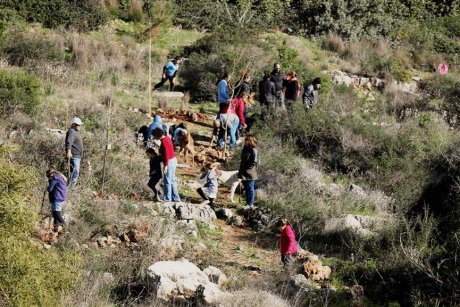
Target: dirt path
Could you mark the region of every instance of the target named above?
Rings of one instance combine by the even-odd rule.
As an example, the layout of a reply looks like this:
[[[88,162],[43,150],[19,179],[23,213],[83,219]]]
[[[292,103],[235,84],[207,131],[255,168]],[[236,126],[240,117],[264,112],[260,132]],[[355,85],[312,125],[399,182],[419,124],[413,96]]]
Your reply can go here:
[[[221,242],[219,245],[219,252],[223,262],[226,266],[245,271],[253,278],[262,279],[266,280],[278,274],[281,270],[281,263],[279,257],[278,248],[277,244],[279,239],[272,234],[264,233],[257,233],[245,227],[237,227],[229,225],[226,221],[221,220],[217,220],[215,224],[223,230],[219,233],[219,237],[215,239]],[[187,117],[176,118],[177,123],[184,122],[193,135],[195,142],[195,151],[200,153],[200,149],[206,148],[209,143],[212,131],[210,117],[206,120],[204,116],[200,115],[200,120],[196,122],[189,121]],[[178,168],[177,174],[182,180],[191,182],[199,173],[202,163],[195,162],[194,168],[188,160],[187,167]],[[220,207],[235,208],[243,205],[240,204],[231,204],[228,198],[229,188],[220,186],[219,193],[216,202]],[[186,194],[189,201],[198,203],[202,201],[196,192],[190,190],[186,191],[180,190],[181,194]],[[218,156],[215,151],[202,150],[205,156],[207,161],[218,161]],[[185,157],[179,156],[179,163],[185,163]],[[235,194],[235,200],[238,201],[239,196]],[[172,120],[174,115],[165,120]],[[235,215],[237,210],[233,210]]]

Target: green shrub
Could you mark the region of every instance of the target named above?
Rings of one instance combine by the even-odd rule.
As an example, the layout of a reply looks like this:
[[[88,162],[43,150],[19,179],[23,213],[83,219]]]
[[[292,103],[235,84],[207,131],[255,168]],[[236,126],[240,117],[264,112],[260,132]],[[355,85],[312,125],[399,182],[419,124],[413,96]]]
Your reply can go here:
[[[30,192],[37,183],[37,175],[30,167],[21,167],[12,163],[7,157],[12,154],[14,147],[4,143],[0,148],[0,180],[1,184],[0,195],[0,230],[2,234],[2,240],[0,240],[0,278],[1,282],[0,291],[0,296],[6,306],[45,306],[58,305],[62,294],[76,286],[79,280],[80,260],[76,255],[68,251],[64,251],[54,248],[47,250],[40,248],[41,244],[32,239],[31,233],[33,225],[37,222],[38,217],[35,213],[38,208],[38,201]]]
[[[0,3],[0,9],[9,9],[17,12],[17,14],[29,22],[38,22],[49,28],[55,28],[59,26],[72,26],[80,30],[89,30],[94,29],[106,22],[106,17],[104,13],[101,9],[100,2],[91,0],[74,1],[60,0],[47,0],[43,1],[33,0],[16,1],[12,0],[5,0]]]
[[[24,35],[20,33],[10,33],[7,46],[4,47],[2,51],[8,59],[11,65],[24,66],[29,61],[47,61],[60,62],[64,60],[66,54],[62,51],[52,42],[45,37]]]
[[[0,117],[5,117],[17,110],[19,110],[32,115],[36,110],[40,100],[41,85],[37,77],[20,70],[14,71],[0,70]]]

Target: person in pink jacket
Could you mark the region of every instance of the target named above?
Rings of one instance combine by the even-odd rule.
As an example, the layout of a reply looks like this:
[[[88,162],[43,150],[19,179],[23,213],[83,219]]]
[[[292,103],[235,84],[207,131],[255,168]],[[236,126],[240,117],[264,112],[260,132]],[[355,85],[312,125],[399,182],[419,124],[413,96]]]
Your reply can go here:
[[[286,271],[289,271],[293,258],[297,254],[298,248],[297,243],[294,232],[292,227],[286,219],[280,219],[277,223],[278,230],[279,230],[281,235],[280,238],[280,247],[281,259],[283,266]]]

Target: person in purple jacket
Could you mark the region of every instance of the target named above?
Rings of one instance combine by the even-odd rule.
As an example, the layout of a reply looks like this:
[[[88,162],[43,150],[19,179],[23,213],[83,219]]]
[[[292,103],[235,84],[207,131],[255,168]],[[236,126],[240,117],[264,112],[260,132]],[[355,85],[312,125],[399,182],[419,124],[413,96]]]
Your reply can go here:
[[[67,180],[65,176],[51,167],[46,171],[46,175],[49,180],[49,185],[47,189],[49,196],[49,200],[51,204],[52,213],[54,221],[54,231],[58,231],[60,226],[64,226],[65,222],[63,218],[61,213],[63,204],[66,198],[67,194]]]

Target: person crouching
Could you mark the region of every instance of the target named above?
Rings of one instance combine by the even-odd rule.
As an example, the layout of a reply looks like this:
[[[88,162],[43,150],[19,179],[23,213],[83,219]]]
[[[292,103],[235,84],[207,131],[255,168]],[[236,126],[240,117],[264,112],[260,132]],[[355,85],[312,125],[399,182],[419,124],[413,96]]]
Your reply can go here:
[[[149,159],[150,168],[149,172],[149,176],[150,178],[147,185],[153,192],[154,193],[153,200],[159,202],[161,201],[159,194],[159,192],[156,187],[159,182],[162,178],[162,171],[161,167],[162,157],[153,148],[149,148],[146,150],[146,154]]]
[[[214,201],[217,195],[218,189],[218,178],[214,163],[206,163],[201,170],[202,172],[198,179],[198,182],[203,183],[203,186],[197,189],[198,194],[205,200],[202,204],[207,204],[208,202],[211,207],[215,206],[214,205]]]

